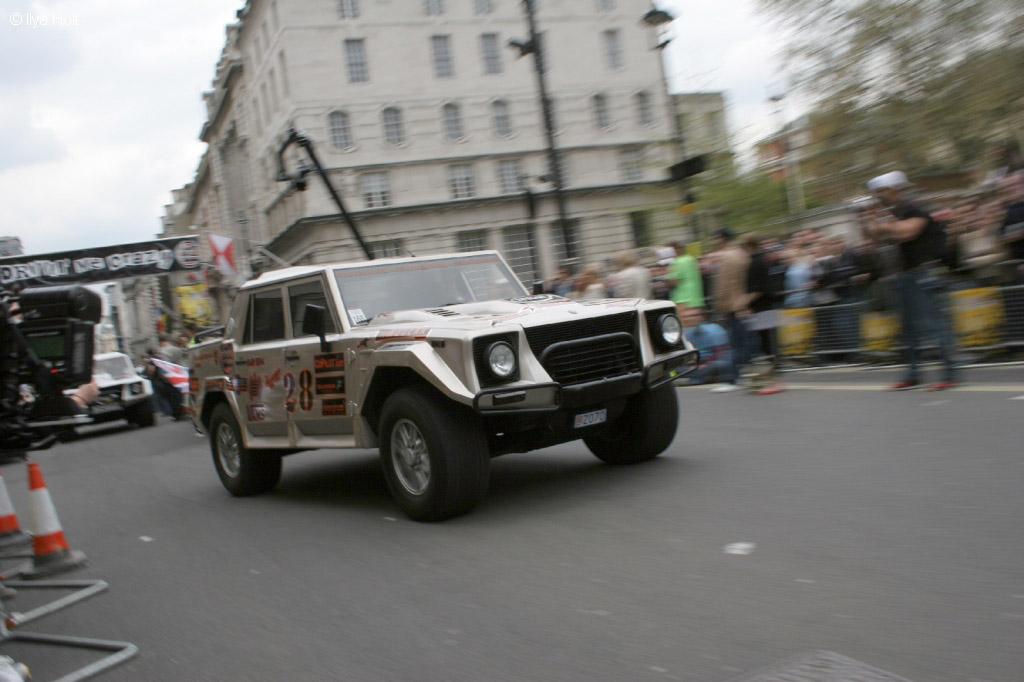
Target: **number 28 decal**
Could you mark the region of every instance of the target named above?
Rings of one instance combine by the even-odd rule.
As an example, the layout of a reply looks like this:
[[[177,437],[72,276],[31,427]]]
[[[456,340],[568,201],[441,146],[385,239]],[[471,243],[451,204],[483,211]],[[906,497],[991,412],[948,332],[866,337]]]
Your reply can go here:
[[[305,412],[311,411],[314,405],[313,382],[312,374],[309,369],[300,371],[298,385],[292,372],[286,373],[283,380],[286,393],[285,400],[286,410],[290,413],[294,412],[297,404],[300,409]],[[296,388],[298,388],[298,397],[296,400]]]

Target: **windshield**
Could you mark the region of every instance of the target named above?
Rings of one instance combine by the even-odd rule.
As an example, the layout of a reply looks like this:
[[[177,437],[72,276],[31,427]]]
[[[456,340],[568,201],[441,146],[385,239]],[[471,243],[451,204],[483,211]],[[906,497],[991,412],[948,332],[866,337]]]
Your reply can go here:
[[[131,378],[135,377],[135,371],[127,355],[102,359],[94,359],[93,372],[93,376],[98,380],[113,381]]]
[[[353,325],[364,324],[380,313],[393,311],[440,307],[446,305],[518,297],[527,293],[509,269],[496,255],[483,255],[388,264],[336,270],[335,274],[346,310]]]

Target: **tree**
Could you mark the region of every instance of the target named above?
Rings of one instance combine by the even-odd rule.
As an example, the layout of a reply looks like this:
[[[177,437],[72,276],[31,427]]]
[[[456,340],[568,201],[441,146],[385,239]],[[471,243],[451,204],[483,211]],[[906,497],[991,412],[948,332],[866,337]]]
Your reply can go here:
[[[724,172],[703,185],[699,191],[699,207],[701,211],[707,211],[715,214],[717,223],[742,231],[759,228],[766,224],[775,222],[788,215],[785,184],[763,173],[752,172],[739,175]]]
[[[914,173],[962,168],[980,161],[993,141],[1020,134],[1024,120],[1024,16],[1015,0],[760,0],[761,8],[778,19],[791,31],[787,64],[796,86],[812,95],[818,105],[813,117],[822,127],[817,153],[859,153],[861,164],[851,157],[832,164],[846,166],[897,164]]]

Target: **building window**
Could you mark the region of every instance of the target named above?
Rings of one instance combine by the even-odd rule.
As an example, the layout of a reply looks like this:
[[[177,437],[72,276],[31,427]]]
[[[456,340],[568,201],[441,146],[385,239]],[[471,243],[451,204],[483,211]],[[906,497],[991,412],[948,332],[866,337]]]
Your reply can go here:
[[[464,131],[460,109],[458,105],[453,103],[448,103],[442,106],[442,121],[444,137],[449,140],[457,140],[464,138]]]
[[[444,13],[444,0],[425,0],[425,13],[429,16],[438,16]]]
[[[384,138],[388,144],[397,145],[404,143],[406,138],[401,110],[394,107],[387,107],[382,112],[382,125]]]
[[[654,122],[654,116],[650,94],[644,90],[635,95],[637,117],[641,126],[651,126]]]
[[[643,179],[644,171],[642,150],[638,149],[627,149],[620,152],[619,167],[621,180],[624,182],[637,182]]]
[[[270,83],[270,91],[272,95],[273,110],[276,112],[278,110],[280,103],[280,94],[278,88],[278,84],[274,68],[270,68],[268,72],[268,79]]]
[[[334,111],[329,114],[328,121],[329,132],[332,145],[337,149],[347,149],[353,147],[353,142],[351,131],[350,116],[346,112],[338,111]]]
[[[279,59],[281,86],[285,97],[290,97],[290,88],[287,76],[286,63],[286,59],[284,50],[281,50],[278,55]]]
[[[505,159],[499,161],[497,167],[500,190],[502,194],[510,194],[519,193],[525,191],[525,183],[523,174],[521,161],[518,159]]]
[[[513,128],[511,119],[510,108],[508,102],[503,100],[498,100],[492,103],[492,114],[494,134],[501,136],[507,136],[513,134]]]
[[[506,227],[503,231],[503,239],[504,245],[503,254],[507,262],[521,282],[530,287],[538,278],[539,271],[533,229],[527,225]]]
[[[707,128],[711,137],[720,138],[723,134],[722,119],[718,112],[711,112],[706,115],[706,120]]]
[[[605,60],[607,69],[621,69],[624,65],[623,57],[620,40],[620,35],[618,29],[610,29],[602,32],[602,38]]]
[[[261,24],[261,33],[263,41],[263,46],[264,44],[268,49],[270,45],[270,40],[268,31],[267,22],[264,20]]]
[[[253,97],[252,101],[252,105],[253,117],[256,122],[259,129],[260,129],[264,126],[263,117],[262,117],[256,97]]]
[[[563,186],[566,187],[570,184],[570,173],[569,154],[564,151],[559,151],[557,155],[561,178]],[[546,167],[549,169],[549,174],[553,183],[553,174],[552,166],[549,161]]]
[[[339,0],[338,5],[338,9],[339,17],[343,19],[350,19],[357,18],[360,16],[358,0]]]
[[[596,0],[596,11],[601,12],[610,12],[614,10],[615,6],[614,0]]]
[[[473,197],[476,193],[474,168],[472,164],[455,164],[448,167],[448,176],[450,192],[453,199],[460,199]]]
[[[651,242],[649,226],[649,213],[645,211],[637,211],[635,212],[630,212],[629,215],[634,242],[634,247],[642,247],[651,246]]]
[[[484,230],[471,230],[457,233],[456,252],[470,252],[487,250],[487,232]]]
[[[592,103],[594,115],[594,120],[596,127],[603,130],[611,127],[612,123],[608,100],[607,96],[603,94],[597,94],[592,99]]]
[[[361,185],[363,201],[366,208],[375,208],[391,206],[391,191],[388,173],[385,171],[363,173],[361,177]]]
[[[263,114],[268,123],[271,121],[271,110],[269,104],[268,92],[265,81],[260,86],[260,92]]]
[[[349,83],[365,82],[369,82],[369,73],[364,39],[346,39],[344,42],[348,75]]]
[[[579,219],[568,219],[563,228],[559,222],[551,222],[550,227],[551,244],[555,260],[559,265],[571,266],[580,264],[583,259],[583,252],[580,240]]]
[[[493,4],[492,0],[474,0],[474,13],[477,15],[489,15],[493,10]]]
[[[435,75],[436,78],[450,78],[454,77],[454,67],[451,48],[451,43],[450,36],[446,35],[436,35],[431,37],[431,49]]]
[[[372,255],[376,258],[388,258],[401,257],[407,254],[403,240],[399,239],[388,239],[380,241],[370,242],[367,245]]]
[[[484,74],[495,74],[502,73],[503,69],[499,43],[498,34],[494,33],[481,34],[481,50],[484,69]]]

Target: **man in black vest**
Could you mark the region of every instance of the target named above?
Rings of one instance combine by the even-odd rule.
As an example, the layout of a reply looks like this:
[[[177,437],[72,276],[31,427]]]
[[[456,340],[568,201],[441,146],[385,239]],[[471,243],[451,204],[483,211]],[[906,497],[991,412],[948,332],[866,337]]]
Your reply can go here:
[[[899,271],[897,275],[897,288],[903,339],[903,352],[908,371],[901,381],[892,386],[890,390],[906,390],[921,386],[918,369],[920,347],[929,332],[933,332],[939,347],[945,369],[942,379],[932,386],[932,390],[946,390],[955,387],[952,334],[948,314],[941,262],[945,246],[945,235],[941,227],[926,210],[906,198],[905,191],[909,186],[906,175],[898,170],[874,178],[866,184],[888,210],[888,215],[875,221],[871,229],[876,238],[896,240],[899,253]]]

